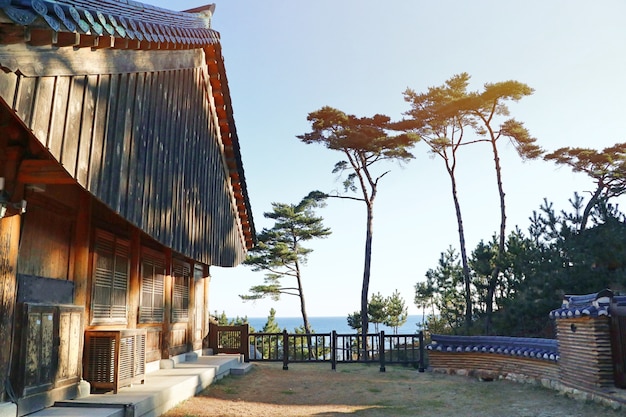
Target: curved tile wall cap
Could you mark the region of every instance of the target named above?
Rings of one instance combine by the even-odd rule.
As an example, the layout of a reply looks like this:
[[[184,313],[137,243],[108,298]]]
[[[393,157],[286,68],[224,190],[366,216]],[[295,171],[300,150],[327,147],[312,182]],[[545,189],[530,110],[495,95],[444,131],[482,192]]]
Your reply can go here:
[[[27,26],[33,23],[37,18],[37,14],[36,14],[29,10],[24,9],[20,9],[8,6],[3,8],[4,12],[11,20],[18,24],[23,26]]]
[[[201,13],[172,11],[128,0],[0,0],[0,8],[8,18],[17,24],[24,26],[35,25],[39,28],[42,23],[54,31],[80,33],[99,36],[113,36],[126,39],[153,42],[165,42],[187,46],[198,46],[215,43],[219,40],[219,34],[207,26],[206,16]]]
[[[67,9],[69,14],[78,27],[83,33],[87,33],[90,31],[90,27],[88,23],[84,20],[82,19],[78,10],[73,6],[67,6]]]
[[[40,16],[48,25],[51,29],[58,32],[61,28],[60,22],[51,16],[48,15],[48,8],[45,1],[39,0],[31,0],[31,6],[32,10]]]
[[[125,29],[119,24],[114,16],[109,14],[107,17],[110,23],[113,27],[115,31],[120,37],[125,38],[127,37]]]
[[[96,21],[92,14],[87,10],[83,10],[83,14],[85,18],[89,24],[91,28],[90,32],[92,32],[97,35],[99,36],[103,35],[104,31],[104,28],[97,22]]]
[[[118,20],[122,26],[127,38],[131,40],[135,40],[136,38],[135,31],[131,30],[129,22],[122,16],[120,16]]]
[[[610,316],[610,304],[613,297],[613,293],[607,289],[596,293],[581,295],[567,295],[565,296],[561,307],[550,312],[550,318],[574,318],[587,316],[588,317]]]
[[[106,32],[111,36],[115,34],[115,28],[109,23],[104,15],[101,11],[96,11],[96,15],[98,19],[98,20],[103,27]]]
[[[54,3],[53,8],[54,12],[56,16],[70,32],[76,32],[76,24],[69,19],[67,17],[64,10],[63,9],[60,5]]]

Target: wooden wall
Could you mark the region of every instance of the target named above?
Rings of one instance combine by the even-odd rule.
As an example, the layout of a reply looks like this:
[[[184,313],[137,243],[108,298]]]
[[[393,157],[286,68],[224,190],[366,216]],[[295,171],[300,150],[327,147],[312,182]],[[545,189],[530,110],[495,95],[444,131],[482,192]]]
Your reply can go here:
[[[492,373],[497,376],[501,376],[505,377],[510,374],[520,375],[537,380],[546,379],[557,381],[559,380],[559,367],[558,362],[521,357],[498,354],[494,354],[479,352],[442,352],[434,351],[428,351],[429,367],[437,371],[443,371],[449,373],[454,373],[460,370],[464,370],[476,372]]]
[[[163,245],[200,262],[221,266],[235,266],[245,258],[245,247],[219,141],[206,65],[195,68],[145,72],[96,75],[26,76],[0,72],[0,96],[72,178],[109,207]]]
[[[49,199],[37,198],[30,198],[27,212],[23,214],[24,223],[19,254],[18,274],[68,280],[70,275],[74,221],[73,209]]]

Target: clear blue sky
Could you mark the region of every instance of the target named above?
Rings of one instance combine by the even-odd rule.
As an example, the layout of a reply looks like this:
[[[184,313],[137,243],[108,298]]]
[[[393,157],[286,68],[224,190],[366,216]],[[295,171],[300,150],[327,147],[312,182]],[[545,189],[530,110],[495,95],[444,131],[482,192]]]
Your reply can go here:
[[[472,75],[472,90],[479,90],[484,83],[515,79],[536,89],[533,95],[510,107],[512,116],[523,122],[542,147],[551,150],[567,145],[600,149],[625,140],[624,124],[626,113],[626,3],[622,0],[581,1],[577,0],[525,1],[320,0],[313,2],[289,0],[217,0],[212,26],[220,32],[247,183],[257,230],[273,225],[263,217],[272,202],[296,203],[311,190],[329,191],[341,187],[331,170],[342,154],[299,142],[295,136],[309,131],[306,115],[326,104],[362,117],[382,112],[397,120],[408,108],[401,93],[408,87],[421,92],[463,71]],[[419,313],[413,303],[415,283],[424,279],[425,271],[436,266],[440,253],[450,245],[458,249],[458,237],[448,178],[441,160],[430,158],[423,143],[413,150],[417,158],[404,167],[392,166],[392,172],[382,180],[375,210],[373,256],[370,291],[389,295],[398,288],[413,315]],[[334,200],[319,212],[334,234],[309,246],[314,249],[303,274],[309,316],[344,316],[359,309],[365,233],[365,206],[356,202]],[[516,225],[526,231],[529,217],[547,197],[558,208],[566,208],[574,192],[585,193],[594,188],[586,176],[544,161],[521,163],[510,146],[501,147],[509,231]],[[497,190],[489,147],[476,147],[463,153],[459,168],[459,190],[469,248],[492,237],[499,225]],[[263,317],[274,307],[278,316],[299,316],[299,305],[295,297],[285,297],[280,301],[240,302],[238,295],[262,281],[264,275],[242,266],[232,269],[212,268],[210,308],[234,316]],[[169,1],[147,0],[154,5],[181,10],[206,4],[206,0]]]

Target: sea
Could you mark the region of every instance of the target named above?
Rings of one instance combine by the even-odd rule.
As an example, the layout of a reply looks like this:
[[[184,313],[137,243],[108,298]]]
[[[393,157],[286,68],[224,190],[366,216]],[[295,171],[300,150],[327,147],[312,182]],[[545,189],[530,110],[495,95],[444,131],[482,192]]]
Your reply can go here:
[[[309,317],[309,321],[313,331],[318,334],[323,333],[329,333],[333,330],[341,334],[348,334],[355,333],[355,330],[350,327],[345,316],[339,316],[335,317]],[[415,334],[421,329],[422,323],[422,315],[409,315],[405,324],[398,328],[398,334]],[[289,332],[294,332],[294,329],[298,328],[303,325],[302,317],[276,317],[276,321],[281,330],[285,329]],[[252,318],[248,317],[248,322],[255,332],[261,332],[267,321],[267,317],[258,317]],[[393,334],[393,329],[384,325],[380,324],[377,331],[385,331],[386,334]],[[376,332],[374,324],[370,322],[369,329],[369,333]]]

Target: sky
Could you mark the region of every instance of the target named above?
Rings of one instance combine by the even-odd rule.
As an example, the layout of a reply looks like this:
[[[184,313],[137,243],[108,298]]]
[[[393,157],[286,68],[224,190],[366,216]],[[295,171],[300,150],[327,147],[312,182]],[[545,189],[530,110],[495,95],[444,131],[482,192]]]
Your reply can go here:
[[[211,27],[219,32],[256,231],[274,224],[262,215],[271,210],[271,202],[297,203],[312,190],[341,190],[341,184],[331,169],[343,156],[320,145],[303,145],[296,136],[310,131],[307,114],[327,105],[361,117],[384,113],[397,121],[409,108],[402,94],[408,87],[420,93],[464,71],[471,75],[470,90],[481,90],[484,84],[515,79],[534,88],[534,94],[509,105],[511,116],[524,123],[539,145],[549,151],[565,146],[600,149],[626,140],[624,129],[626,110],[626,24],[626,3],[622,0],[581,1],[577,0],[448,0],[436,1],[414,0],[309,0],[217,0]],[[395,164],[383,168],[391,172],[381,180],[375,205],[370,295],[377,292],[387,297],[398,289],[412,315],[421,313],[413,303],[415,283],[425,280],[427,270],[436,267],[440,254],[450,246],[458,249],[458,234],[449,181],[442,160],[430,156],[424,143],[413,148],[415,159],[402,166]],[[366,215],[364,203],[332,198],[325,208],[316,210],[333,235],[306,245],[313,249],[302,272],[308,316],[345,316],[359,309],[363,273]],[[509,231],[517,226],[526,232],[531,214],[547,199],[558,209],[569,209],[568,201],[576,191],[587,198],[594,185],[587,176],[542,160],[522,162],[510,145],[500,144]],[[488,145],[464,149],[458,167],[459,196],[469,251],[481,240],[490,240],[499,227],[499,208],[493,161]],[[210,309],[230,316],[266,317],[272,307],[280,318],[300,316],[299,299],[283,295],[280,301],[241,302],[239,296],[263,281],[264,274],[242,265],[232,268],[211,268]],[[183,10],[207,4],[207,0],[143,0],[160,7]]]

